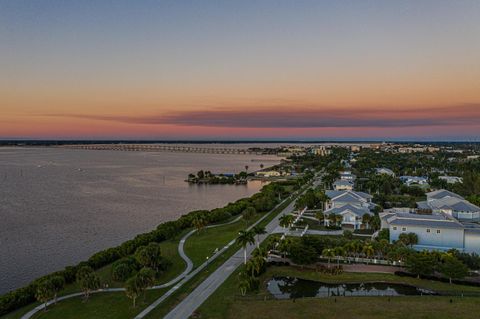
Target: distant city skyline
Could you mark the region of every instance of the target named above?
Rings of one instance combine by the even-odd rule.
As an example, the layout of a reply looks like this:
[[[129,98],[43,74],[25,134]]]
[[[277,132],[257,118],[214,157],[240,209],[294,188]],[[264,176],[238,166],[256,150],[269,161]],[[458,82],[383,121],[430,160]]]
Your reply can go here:
[[[116,139],[201,140],[293,140],[480,141],[480,1],[232,1],[60,1],[0,1],[0,139]]]

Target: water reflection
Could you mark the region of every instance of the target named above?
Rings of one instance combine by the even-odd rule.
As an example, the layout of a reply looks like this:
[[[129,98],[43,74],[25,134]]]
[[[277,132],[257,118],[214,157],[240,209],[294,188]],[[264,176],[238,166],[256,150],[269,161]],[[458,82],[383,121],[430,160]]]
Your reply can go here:
[[[267,287],[268,291],[278,299],[290,299],[308,297],[323,297],[346,296],[394,296],[417,295],[434,295],[435,292],[408,285],[388,283],[379,282],[367,283],[356,283],[332,284],[300,279],[293,277],[275,277],[268,282]]]

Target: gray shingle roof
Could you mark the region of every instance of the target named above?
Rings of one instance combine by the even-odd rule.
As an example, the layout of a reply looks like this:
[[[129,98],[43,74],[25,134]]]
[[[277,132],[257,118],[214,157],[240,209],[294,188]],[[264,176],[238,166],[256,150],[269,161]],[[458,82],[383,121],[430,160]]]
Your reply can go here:
[[[427,195],[428,200],[439,199],[443,198],[448,196],[451,197],[462,199],[464,198],[457,194],[444,189],[441,189],[439,190],[427,193],[426,195]]]
[[[335,207],[325,211],[325,214],[333,214],[331,213],[337,214],[341,214],[347,212],[345,211],[350,211],[356,215],[360,217],[361,217],[366,214],[370,214],[370,211],[366,208],[359,206],[348,204],[339,207]]]

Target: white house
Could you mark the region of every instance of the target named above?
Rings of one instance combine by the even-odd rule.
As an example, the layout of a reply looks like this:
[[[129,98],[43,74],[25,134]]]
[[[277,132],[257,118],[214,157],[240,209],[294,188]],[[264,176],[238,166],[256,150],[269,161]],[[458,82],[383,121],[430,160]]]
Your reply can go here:
[[[463,183],[463,179],[461,177],[455,176],[439,176],[438,179],[446,181],[448,184]]]
[[[408,186],[415,185],[427,185],[428,183],[428,179],[427,177],[409,176],[400,176],[400,180],[406,185]]]
[[[450,249],[455,249],[470,253],[475,252],[480,254],[480,225],[476,224],[469,227],[450,216],[443,214],[439,214],[427,215],[401,212],[394,210],[390,210],[379,214],[381,219],[381,227],[389,229],[390,237],[390,243],[396,241],[402,233],[415,233],[418,238],[418,243],[413,247],[418,250],[433,250],[446,251]]]
[[[395,174],[391,169],[385,168],[376,168],[375,170],[377,175],[382,175],[382,174],[394,177],[395,175]]]
[[[433,213],[440,214],[445,214],[462,221],[480,221],[480,207],[477,206],[469,202],[459,195],[447,190],[442,189],[436,191],[427,193],[427,201],[417,202],[418,208],[425,209],[431,209]]]
[[[258,176],[267,177],[278,177],[282,175],[279,171],[269,170],[271,171],[260,171],[256,172],[257,177]]]
[[[372,209],[376,205],[372,203],[372,196],[366,193],[348,190],[344,191],[328,190],[325,193],[329,199],[325,205],[326,209],[330,209],[330,208],[343,206],[347,204],[352,204],[358,206],[364,207],[368,209]]]
[[[334,207],[323,212],[327,216],[333,214],[342,216],[342,221],[341,223],[342,227],[354,229],[360,229],[362,225],[362,219],[365,214],[371,214],[369,209],[364,207],[352,204],[345,204],[345,205]],[[325,218],[325,224],[329,224],[328,218]]]
[[[354,184],[352,181],[344,180],[336,180],[333,184],[333,186],[334,190],[338,191],[347,190],[353,190]]]
[[[344,172],[340,172],[340,179],[342,180],[353,181],[357,178],[356,177],[355,175],[350,172],[352,171],[342,171]]]

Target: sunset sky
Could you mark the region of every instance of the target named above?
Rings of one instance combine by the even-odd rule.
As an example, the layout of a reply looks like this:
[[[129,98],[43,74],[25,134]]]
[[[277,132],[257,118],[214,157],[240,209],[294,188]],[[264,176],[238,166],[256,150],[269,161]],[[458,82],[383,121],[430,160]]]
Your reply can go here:
[[[387,1],[267,1],[208,1],[140,1],[0,0],[0,138],[84,139],[288,139],[332,140],[343,139],[480,140],[480,1],[443,0]]]

